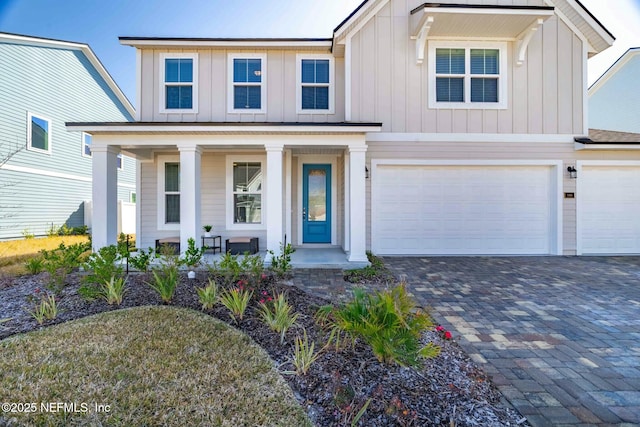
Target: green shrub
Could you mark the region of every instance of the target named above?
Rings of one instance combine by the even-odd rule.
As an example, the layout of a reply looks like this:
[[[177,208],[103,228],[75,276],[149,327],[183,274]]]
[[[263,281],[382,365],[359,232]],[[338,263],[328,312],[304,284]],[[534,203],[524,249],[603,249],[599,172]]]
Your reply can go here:
[[[67,246],[62,242],[57,249],[51,250],[42,250],[41,253],[43,260],[43,269],[48,272],[49,277],[48,288],[57,295],[61,292],[65,285],[66,276],[81,265],[84,258],[85,252],[89,249],[87,243],[79,243]]]
[[[331,329],[330,341],[334,341],[337,346],[344,337],[354,342],[358,337],[368,344],[379,361],[386,363],[394,363],[404,366],[417,366],[420,357],[432,357],[438,354],[439,349],[433,345],[421,346],[420,339],[423,332],[433,325],[431,319],[426,313],[415,310],[415,304],[407,292],[403,283],[393,289],[373,294],[367,294],[361,289],[354,290],[354,299],[338,309],[327,305],[320,310],[320,318],[326,321]]]
[[[285,372],[288,373],[294,373],[298,375],[306,375],[312,364],[316,361],[320,353],[315,351],[315,343],[309,340],[306,329],[303,332],[303,337],[297,336],[294,345],[294,352],[291,358],[291,362],[295,368],[295,372]]]
[[[363,268],[347,270],[344,273],[344,278],[346,282],[355,283],[370,282],[376,280],[387,282],[390,282],[394,280],[393,276],[384,264],[382,260],[371,253],[372,252],[367,251],[367,257],[371,265]]]
[[[281,278],[285,277],[290,271],[292,269],[291,262],[291,256],[295,251],[295,250],[290,243],[283,245],[281,242],[280,247],[280,255],[276,256],[273,251],[270,250],[268,251],[271,256],[271,264],[270,269],[273,271]]]
[[[214,263],[214,269],[217,268],[218,272],[222,275],[226,284],[231,284],[236,282],[239,278],[242,272],[242,268],[238,260],[238,255],[233,255],[229,252],[222,255],[220,262],[216,265]]]
[[[43,271],[44,271],[44,258],[41,256],[37,256],[27,260],[25,263],[25,268],[29,274],[37,274]]]
[[[282,344],[284,341],[286,331],[296,323],[299,314],[293,312],[292,314],[293,308],[287,301],[284,293],[280,293],[271,301],[267,301],[261,300],[259,310],[261,316],[266,325],[275,332],[280,333]]]
[[[100,248],[97,253],[95,252],[90,255],[87,261],[84,265],[85,270],[89,273],[84,278],[85,283],[91,283],[101,285],[106,282],[110,281],[112,277],[117,279],[118,278],[123,277],[124,271],[123,267],[120,262],[122,259],[120,254],[116,245],[111,245]]]
[[[181,263],[190,267],[193,268],[197,267],[200,263],[204,254],[205,248],[196,248],[196,243],[194,238],[188,238],[188,247],[183,256]]]
[[[143,249],[139,249],[136,255],[130,256],[129,261],[130,265],[138,271],[147,272],[154,255],[154,249],[149,247],[147,252]]]
[[[83,283],[78,289],[78,294],[84,299],[91,302],[101,297],[102,293],[100,288],[97,284]]]

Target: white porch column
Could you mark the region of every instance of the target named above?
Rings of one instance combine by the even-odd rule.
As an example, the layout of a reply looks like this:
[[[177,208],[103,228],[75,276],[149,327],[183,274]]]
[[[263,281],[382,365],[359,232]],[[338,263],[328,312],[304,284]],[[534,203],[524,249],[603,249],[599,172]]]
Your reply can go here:
[[[92,245],[94,251],[117,242],[117,157],[120,148],[112,146],[95,144],[91,147],[92,155],[92,231]]]
[[[201,191],[200,187],[201,175],[201,149],[197,144],[189,143],[178,144],[178,149],[180,153],[180,248],[182,253],[187,250],[189,238],[195,238],[197,248],[201,245]]]
[[[267,155],[267,160],[266,187],[267,191],[266,198],[263,202],[266,207],[267,249],[279,255],[280,244],[283,240],[283,143],[265,144]]]
[[[349,164],[350,186],[349,194],[350,236],[350,248],[348,261],[352,262],[366,262],[366,208],[365,185],[365,158],[367,147],[366,145],[359,145],[355,146],[349,145]]]
[[[348,253],[350,250],[350,194],[350,157],[349,153],[345,149],[344,160],[344,214],[343,247],[344,251]]]

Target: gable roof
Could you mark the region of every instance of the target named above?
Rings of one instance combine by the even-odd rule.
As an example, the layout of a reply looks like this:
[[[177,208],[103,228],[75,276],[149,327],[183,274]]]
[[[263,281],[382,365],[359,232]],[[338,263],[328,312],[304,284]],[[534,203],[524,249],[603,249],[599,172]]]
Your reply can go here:
[[[612,45],[615,38],[593,14],[578,0],[545,0],[546,4],[554,8],[557,14],[571,23],[575,31],[579,32],[588,43],[591,54],[596,54],[606,49]],[[378,11],[387,4],[389,0],[364,0],[357,8],[334,29],[334,46],[348,34],[364,25]],[[454,2],[439,2],[437,3],[425,3],[418,8],[430,7],[465,8],[500,8],[506,6],[494,5],[480,5],[458,4]],[[533,9],[535,7],[523,6],[523,8]]]
[[[135,109],[112,77],[92,50],[88,44],[45,38],[24,35],[0,32],[0,43],[7,43],[63,49],[81,51],[104,80],[133,119],[135,116]]]
[[[627,63],[636,55],[640,54],[640,47],[631,47],[622,55],[589,87],[589,96],[591,96],[622,68]]]
[[[589,129],[589,137],[576,137],[575,141],[582,144],[621,144],[640,145],[640,134],[636,133],[614,131],[598,129]]]

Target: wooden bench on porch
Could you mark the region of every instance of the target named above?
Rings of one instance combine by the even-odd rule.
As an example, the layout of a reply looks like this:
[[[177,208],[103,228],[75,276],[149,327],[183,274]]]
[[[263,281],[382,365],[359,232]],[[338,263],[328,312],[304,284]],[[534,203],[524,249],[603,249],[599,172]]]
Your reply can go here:
[[[256,237],[234,237],[225,240],[225,251],[231,253],[232,255],[243,254],[247,252],[251,254],[256,254],[259,250],[259,239]]]
[[[165,246],[173,248],[175,254],[180,254],[180,237],[170,237],[168,238],[156,239],[155,246],[156,252],[162,249],[163,246]]]

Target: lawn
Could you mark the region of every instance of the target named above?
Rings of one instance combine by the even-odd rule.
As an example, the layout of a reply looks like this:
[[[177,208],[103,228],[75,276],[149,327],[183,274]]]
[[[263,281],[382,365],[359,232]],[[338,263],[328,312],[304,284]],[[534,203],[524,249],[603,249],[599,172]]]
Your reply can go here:
[[[96,315],[6,339],[0,342],[0,402],[37,402],[36,413],[29,414],[2,414],[6,417],[14,416],[19,425],[99,425],[122,426],[145,425],[180,426],[191,425],[230,426],[311,426],[310,422],[285,382],[275,369],[268,355],[246,335],[211,317],[189,309],[163,306],[147,307],[120,310]],[[59,402],[76,404],[76,412],[62,411],[55,414],[46,413],[40,405],[45,402]]]
[[[5,275],[18,275],[25,274],[24,262],[35,256],[42,250],[51,250],[56,248],[62,243],[69,245],[88,241],[88,236],[53,236],[51,237],[25,239],[4,241],[0,241],[0,276]]]

